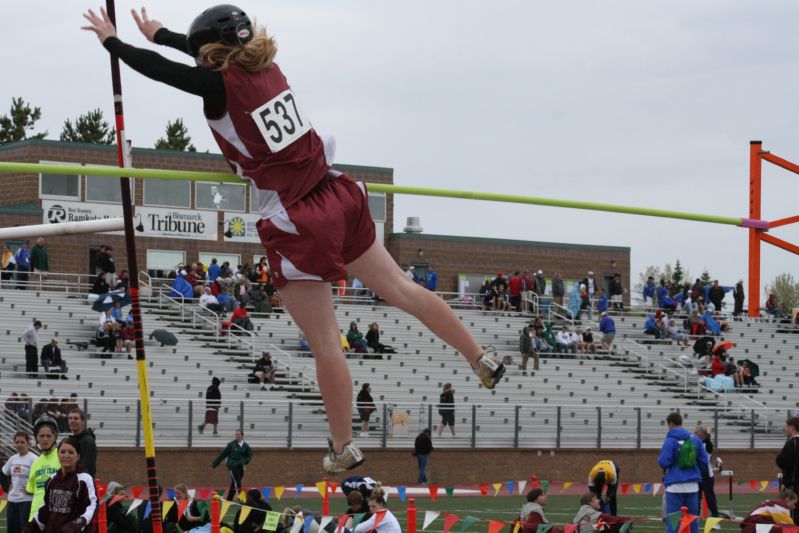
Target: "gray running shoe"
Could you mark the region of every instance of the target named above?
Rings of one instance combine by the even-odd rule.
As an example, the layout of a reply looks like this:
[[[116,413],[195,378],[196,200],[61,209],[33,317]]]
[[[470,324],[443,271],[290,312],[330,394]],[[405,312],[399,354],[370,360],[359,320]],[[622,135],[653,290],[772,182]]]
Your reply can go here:
[[[493,347],[488,347],[485,352],[478,361],[479,367],[476,369],[473,368],[474,373],[479,377],[484,387],[488,389],[493,389],[503,376],[505,372],[505,367],[497,358]]]
[[[332,440],[328,438],[329,450],[328,455],[324,457],[323,462],[324,470],[329,473],[336,473],[341,472],[355,468],[364,462],[364,457],[360,450],[351,442],[345,445],[341,453],[336,453]]]

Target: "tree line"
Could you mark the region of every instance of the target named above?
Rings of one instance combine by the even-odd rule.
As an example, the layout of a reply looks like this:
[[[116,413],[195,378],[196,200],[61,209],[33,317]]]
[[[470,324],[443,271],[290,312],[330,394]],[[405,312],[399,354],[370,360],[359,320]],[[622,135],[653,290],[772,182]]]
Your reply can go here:
[[[26,139],[45,139],[48,135],[48,131],[34,133],[36,122],[41,119],[42,113],[40,106],[33,107],[24,101],[22,97],[13,98],[8,114],[0,116],[0,145],[20,141]],[[115,142],[116,135],[115,128],[104,119],[102,110],[98,108],[80,115],[73,120],[66,119],[59,137],[61,141],[109,145]],[[196,152],[196,148],[191,142],[191,138],[181,117],[167,123],[164,137],[160,137],[153,146],[157,149]]]

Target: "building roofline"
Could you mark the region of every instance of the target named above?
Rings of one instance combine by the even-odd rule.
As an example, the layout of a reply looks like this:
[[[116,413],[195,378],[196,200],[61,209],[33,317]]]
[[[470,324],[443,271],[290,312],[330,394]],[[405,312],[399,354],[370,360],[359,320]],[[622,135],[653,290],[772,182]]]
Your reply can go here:
[[[0,214],[34,215],[43,215],[43,210],[32,203],[28,202],[27,203],[4,205],[0,206]]]
[[[457,236],[417,233],[392,233],[389,238],[401,240],[405,239],[410,240],[447,241],[463,242],[479,244],[501,244],[519,246],[525,246],[535,248],[557,248],[580,249],[596,251],[628,253],[632,250],[628,247],[598,245],[567,243],[535,241],[528,241],[508,239],[502,239],[478,237]]]
[[[26,139],[16,142],[0,145],[0,153],[11,151],[28,146],[63,146],[73,147],[77,149],[107,151],[116,153],[116,144],[110,145],[72,142],[49,139]],[[133,146],[132,154],[144,154],[162,157],[191,158],[209,159],[213,160],[224,161],[223,157],[220,153],[202,152],[191,152],[140,147]],[[387,173],[393,176],[393,168],[383,167],[341,164],[333,164],[336,168],[346,172],[366,172]]]

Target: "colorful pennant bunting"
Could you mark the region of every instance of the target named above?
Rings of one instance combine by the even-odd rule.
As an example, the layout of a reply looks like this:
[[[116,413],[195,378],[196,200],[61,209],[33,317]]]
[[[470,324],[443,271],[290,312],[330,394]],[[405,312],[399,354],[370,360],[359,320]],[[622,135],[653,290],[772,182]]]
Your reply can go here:
[[[478,518],[473,516],[468,515],[463,518],[463,522],[460,531],[463,532],[476,522],[478,521]]]
[[[462,518],[458,515],[450,514],[445,514],[444,520],[443,533],[448,533],[453,526]]]
[[[440,513],[432,511],[425,511],[422,529],[425,529],[434,521],[440,516]]]

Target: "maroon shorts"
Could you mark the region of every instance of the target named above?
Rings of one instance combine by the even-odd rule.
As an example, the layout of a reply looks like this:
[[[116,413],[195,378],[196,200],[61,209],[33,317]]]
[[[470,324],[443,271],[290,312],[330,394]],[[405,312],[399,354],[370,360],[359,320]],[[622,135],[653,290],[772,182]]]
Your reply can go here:
[[[375,227],[369,211],[365,185],[357,182],[345,174],[335,177],[329,174],[311,192],[298,202],[272,218],[260,220],[257,225],[260,238],[265,249],[273,277],[273,285],[280,290],[289,281],[305,280],[309,281],[332,282],[346,278],[345,265],[360,257],[374,243],[376,236]]]
[[[207,409],[205,413],[204,424],[218,425],[218,410],[214,409]]]

